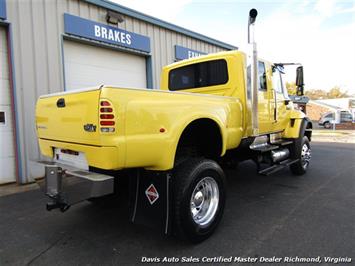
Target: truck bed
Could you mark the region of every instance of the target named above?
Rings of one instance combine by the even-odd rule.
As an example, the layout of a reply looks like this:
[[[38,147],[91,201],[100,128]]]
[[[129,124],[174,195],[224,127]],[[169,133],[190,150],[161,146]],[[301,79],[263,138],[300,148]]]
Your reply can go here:
[[[199,119],[210,119],[219,127],[226,141],[225,149],[238,145],[243,133],[240,101],[236,98],[212,95],[181,92],[172,92],[160,90],[138,89],[128,89],[103,86],[101,88],[60,93],[42,96],[37,102],[36,113],[36,124],[40,147],[43,155],[53,158],[59,153],[65,152],[68,154],[58,156],[70,161],[81,156],[86,159],[87,165],[105,169],[118,169],[136,167],[143,167],[147,169],[172,169],[176,149],[180,137],[186,127],[193,121]],[[73,157],[77,153],[77,157]]]

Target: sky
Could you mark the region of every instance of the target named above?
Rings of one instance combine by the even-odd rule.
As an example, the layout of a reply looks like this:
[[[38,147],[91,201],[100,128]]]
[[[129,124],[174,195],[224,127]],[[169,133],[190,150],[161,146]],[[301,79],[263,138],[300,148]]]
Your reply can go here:
[[[328,90],[335,86],[339,86],[342,90],[354,95],[355,91],[355,0],[272,0],[259,1],[249,0],[157,0],[112,0],[117,3],[155,17],[236,46],[243,51],[247,51],[247,25],[248,13],[251,8],[255,8],[259,11],[256,23],[256,37],[259,56],[272,62],[298,62],[303,64],[304,68],[305,90],[318,89]],[[295,81],[295,68],[287,68],[286,81]]]

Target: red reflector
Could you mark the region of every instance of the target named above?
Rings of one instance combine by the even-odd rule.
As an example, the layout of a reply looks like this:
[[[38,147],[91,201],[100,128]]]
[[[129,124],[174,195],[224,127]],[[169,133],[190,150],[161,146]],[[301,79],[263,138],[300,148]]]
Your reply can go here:
[[[100,119],[114,119],[114,115],[112,114],[101,114],[100,117]]]
[[[115,122],[113,121],[100,121],[100,125],[103,126],[114,126],[115,124]]]
[[[79,152],[74,151],[67,149],[61,149],[61,152],[66,154],[75,155],[79,155]]]
[[[101,101],[101,106],[111,106],[110,102],[106,101]]]
[[[111,112],[114,110],[111,108],[100,108],[100,112]]]

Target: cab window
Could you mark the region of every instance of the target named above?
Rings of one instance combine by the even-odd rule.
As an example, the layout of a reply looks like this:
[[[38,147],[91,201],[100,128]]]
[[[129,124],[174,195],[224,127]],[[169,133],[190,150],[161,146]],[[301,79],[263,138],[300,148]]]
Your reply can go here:
[[[273,67],[272,81],[273,87],[276,93],[281,94],[282,94],[285,99],[289,99],[289,97],[288,92],[282,78],[283,71],[276,67]]]
[[[266,91],[267,90],[266,79],[266,71],[264,62],[258,61],[258,68],[259,84],[258,89],[262,91]]]
[[[324,117],[327,118],[332,118],[333,119],[334,118],[334,114],[332,113],[329,114]]]
[[[283,89],[282,85],[281,74],[280,72],[276,67],[273,72],[272,79],[273,88],[277,93],[281,94],[283,93]]]
[[[169,90],[173,91],[187,89],[204,87],[220,85],[224,84],[228,82],[228,73],[227,62],[223,59],[218,59],[220,60],[215,60],[193,64],[174,69],[169,72]]]

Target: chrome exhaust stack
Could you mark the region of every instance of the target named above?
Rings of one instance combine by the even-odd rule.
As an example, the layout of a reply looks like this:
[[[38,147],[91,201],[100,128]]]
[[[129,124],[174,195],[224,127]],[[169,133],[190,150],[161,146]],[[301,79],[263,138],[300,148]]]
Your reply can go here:
[[[252,52],[251,59],[252,57],[251,68],[251,103],[252,107],[251,109],[252,129],[252,135],[255,136],[259,135],[258,120],[258,62],[257,47],[256,42],[254,37],[255,25],[255,21],[258,13],[256,9],[252,9],[249,11],[248,28],[248,42],[252,47]]]

